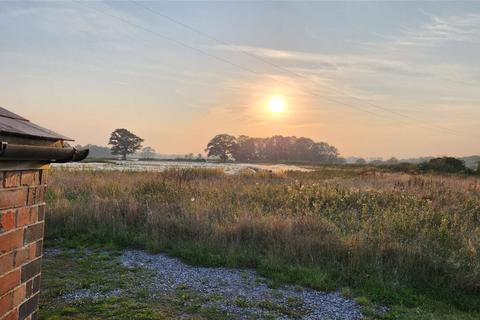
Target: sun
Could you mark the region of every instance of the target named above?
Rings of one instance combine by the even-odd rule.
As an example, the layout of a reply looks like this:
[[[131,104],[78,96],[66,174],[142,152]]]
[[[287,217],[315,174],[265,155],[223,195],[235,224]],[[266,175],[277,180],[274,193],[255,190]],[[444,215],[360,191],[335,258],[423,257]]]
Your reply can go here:
[[[285,102],[283,98],[279,96],[273,96],[275,97],[271,97],[268,101],[268,105],[269,109],[272,113],[281,113],[285,111]]]

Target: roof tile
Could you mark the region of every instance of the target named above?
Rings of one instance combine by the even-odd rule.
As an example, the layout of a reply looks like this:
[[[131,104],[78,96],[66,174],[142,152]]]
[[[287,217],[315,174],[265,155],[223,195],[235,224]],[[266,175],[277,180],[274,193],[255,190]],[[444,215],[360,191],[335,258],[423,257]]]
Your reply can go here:
[[[0,107],[0,133],[3,133],[17,135],[32,137],[41,138],[52,140],[67,140],[72,141],[72,139],[40,126],[33,123],[28,120],[9,111],[4,108]]]

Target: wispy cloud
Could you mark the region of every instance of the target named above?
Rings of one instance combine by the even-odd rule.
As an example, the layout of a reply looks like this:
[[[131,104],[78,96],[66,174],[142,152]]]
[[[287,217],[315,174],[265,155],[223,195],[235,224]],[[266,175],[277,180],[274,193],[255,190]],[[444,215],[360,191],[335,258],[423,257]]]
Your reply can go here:
[[[114,41],[128,37],[134,37],[140,35],[136,30],[126,27],[120,23],[115,18],[102,14],[101,10],[107,10],[110,14],[138,22],[133,16],[127,15],[118,10],[95,3],[91,2],[68,2],[68,5],[64,2],[37,2],[32,3],[27,7],[25,3],[18,2],[18,4],[6,6],[0,11],[0,16],[3,16],[3,21],[24,21],[24,23],[49,34],[80,36],[99,39],[106,41]]]
[[[402,27],[400,35],[394,36],[379,35],[388,42],[381,44],[385,47],[386,44],[389,49],[399,49],[403,47],[429,47],[438,46],[450,42],[480,43],[480,14],[469,14],[441,17],[423,12],[429,19],[429,21],[417,27]]]
[[[403,63],[389,59],[384,59],[375,57],[371,57],[363,55],[345,54],[339,54],[333,55],[320,53],[316,53],[297,51],[281,50],[269,48],[240,45],[217,45],[216,48],[221,50],[228,51],[252,54],[259,57],[290,61],[315,63],[315,67],[318,69],[331,70],[338,70],[354,66],[357,67],[361,66],[376,67],[394,67],[403,65]]]

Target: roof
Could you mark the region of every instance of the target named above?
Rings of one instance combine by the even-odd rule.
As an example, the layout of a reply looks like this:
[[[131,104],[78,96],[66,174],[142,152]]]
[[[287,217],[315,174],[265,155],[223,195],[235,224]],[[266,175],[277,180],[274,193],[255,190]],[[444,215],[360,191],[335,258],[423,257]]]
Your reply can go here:
[[[73,139],[67,137],[33,123],[26,119],[9,111],[2,107],[0,107],[0,133],[4,133],[13,135],[17,135],[52,140],[66,140],[73,141]]]

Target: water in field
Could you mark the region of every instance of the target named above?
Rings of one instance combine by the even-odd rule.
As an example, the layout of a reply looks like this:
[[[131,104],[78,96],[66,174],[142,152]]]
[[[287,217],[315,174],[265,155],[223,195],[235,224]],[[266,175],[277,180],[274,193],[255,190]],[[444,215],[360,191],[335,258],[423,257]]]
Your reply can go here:
[[[110,161],[108,162],[91,162],[87,163],[77,162],[57,164],[52,164],[56,168],[60,168],[77,171],[89,170],[112,171],[150,171],[157,172],[172,168],[212,168],[223,169],[228,174],[233,174],[245,171],[255,171],[264,170],[273,172],[294,171],[311,171],[309,169],[294,165],[278,164],[255,164],[233,163],[217,163],[169,161]]]

